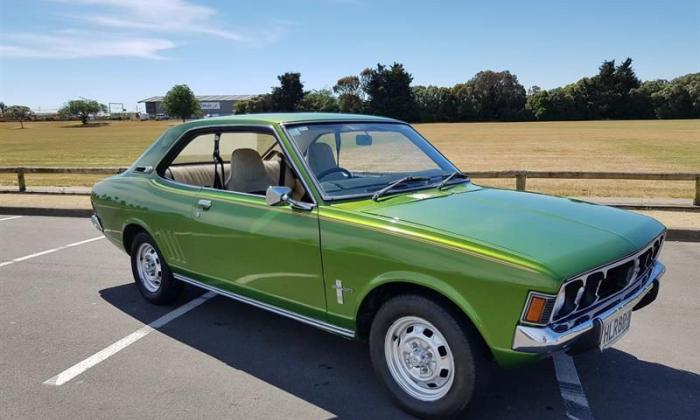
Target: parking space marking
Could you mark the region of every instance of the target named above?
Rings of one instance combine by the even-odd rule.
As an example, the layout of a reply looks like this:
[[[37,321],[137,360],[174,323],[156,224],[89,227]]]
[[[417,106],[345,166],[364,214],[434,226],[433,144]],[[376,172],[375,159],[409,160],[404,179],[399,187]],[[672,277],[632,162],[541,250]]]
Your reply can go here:
[[[23,217],[21,216],[12,216],[8,217],[0,218],[0,221],[4,221],[17,219]]]
[[[556,377],[559,384],[560,392],[565,404],[567,417],[573,420],[593,420],[593,416],[583,389],[572,357],[562,352],[558,352],[553,355],[553,359]]]
[[[54,248],[42,251],[32,254],[16,258],[11,260],[0,262],[0,267],[2,267],[34,258],[40,256],[52,253],[65,249],[81,245],[95,241],[104,238],[104,236],[100,236],[89,239],[77,242],[72,243]]]
[[[43,384],[54,386],[61,386],[91,368],[151,333],[202,304],[216,295],[214,292],[208,292],[166,314],[145,326],[123,338],[55,376],[45,381]]]

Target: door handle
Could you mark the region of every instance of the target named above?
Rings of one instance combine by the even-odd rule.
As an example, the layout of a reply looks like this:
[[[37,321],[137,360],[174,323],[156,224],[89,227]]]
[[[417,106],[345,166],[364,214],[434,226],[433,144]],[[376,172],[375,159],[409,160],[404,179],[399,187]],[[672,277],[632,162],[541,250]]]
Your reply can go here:
[[[197,205],[198,207],[204,209],[202,210],[207,210],[211,208],[212,204],[212,201],[210,200],[205,199],[201,199],[197,201]]]

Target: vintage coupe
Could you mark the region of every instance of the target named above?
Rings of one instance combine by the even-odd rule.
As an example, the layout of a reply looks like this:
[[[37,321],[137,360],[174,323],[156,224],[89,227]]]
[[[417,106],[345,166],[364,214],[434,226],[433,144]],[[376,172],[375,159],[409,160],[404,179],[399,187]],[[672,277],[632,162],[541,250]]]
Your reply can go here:
[[[109,240],[130,254],[136,285],[147,300],[156,304],[172,303],[185,282],[349,338],[368,339],[373,368],[392,396],[405,410],[422,417],[443,417],[462,413],[480,389],[492,360],[501,367],[522,364],[561,350],[570,352],[609,347],[630,328],[631,312],[655,300],[664,266],[657,260],[666,228],[653,219],[617,209],[564,198],[477,186],[409,125],[392,119],[358,115],[300,113],[243,115],[194,121],[170,128],[125,172],[96,184],[92,193],[93,221]]]

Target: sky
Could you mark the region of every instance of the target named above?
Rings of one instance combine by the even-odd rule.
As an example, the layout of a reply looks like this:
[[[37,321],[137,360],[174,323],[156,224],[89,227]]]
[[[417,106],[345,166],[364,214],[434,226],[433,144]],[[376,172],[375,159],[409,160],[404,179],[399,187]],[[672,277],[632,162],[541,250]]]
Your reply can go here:
[[[448,86],[466,81],[482,70],[511,70],[524,86],[558,87],[595,73],[602,60],[633,58],[633,65],[640,79],[669,79],[700,70],[700,1],[672,0],[569,0],[529,1],[295,0],[213,1],[195,0],[0,0],[0,102],[30,106],[35,111],[54,111],[67,101],[81,97],[123,104],[128,111],[136,110],[138,100],[164,93],[175,84],[186,83],[198,95],[266,93],[277,83],[276,76],[288,71],[300,72],[306,89],[332,88],[336,80],[380,63],[402,62],[418,84]]]

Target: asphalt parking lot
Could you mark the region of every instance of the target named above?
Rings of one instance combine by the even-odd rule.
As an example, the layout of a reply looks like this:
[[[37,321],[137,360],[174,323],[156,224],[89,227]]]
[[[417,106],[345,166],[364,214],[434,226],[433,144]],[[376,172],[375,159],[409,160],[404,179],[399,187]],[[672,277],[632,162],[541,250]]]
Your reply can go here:
[[[177,306],[155,307],[143,301],[133,283],[128,256],[104,240],[85,218],[13,217],[0,215],[0,419],[30,418],[71,419],[123,418],[405,418],[383,393],[371,370],[366,344],[352,342],[237,302],[206,295],[190,286]],[[593,419],[672,419],[695,418],[700,410],[700,358],[697,353],[700,342],[700,243],[667,242],[661,255],[669,270],[663,279],[659,298],[650,306],[633,314],[631,331],[608,352],[590,352],[573,358]],[[547,359],[535,365],[508,371],[497,371],[485,398],[471,411],[472,418],[566,419],[567,412],[553,362]],[[143,327],[195,299],[181,316],[159,321],[157,328]]]

